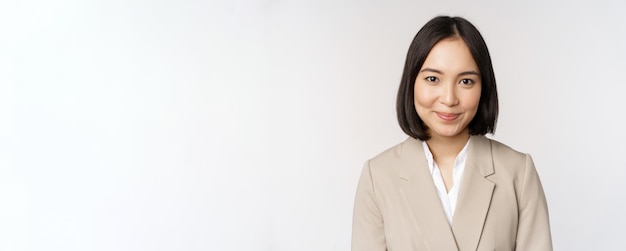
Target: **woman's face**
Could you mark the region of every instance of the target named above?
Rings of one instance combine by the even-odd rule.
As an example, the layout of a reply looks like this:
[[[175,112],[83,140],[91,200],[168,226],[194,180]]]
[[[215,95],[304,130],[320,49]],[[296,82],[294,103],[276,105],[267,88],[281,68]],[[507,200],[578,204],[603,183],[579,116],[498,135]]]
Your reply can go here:
[[[414,96],[416,112],[426,125],[431,138],[452,137],[469,135],[468,125],[476,114],[480,99],[481,91],[481,79],[479,70],[467,46],[463,40],[457,37],[444,39],[437,43],[431,50],[417,76],[414,88]]]

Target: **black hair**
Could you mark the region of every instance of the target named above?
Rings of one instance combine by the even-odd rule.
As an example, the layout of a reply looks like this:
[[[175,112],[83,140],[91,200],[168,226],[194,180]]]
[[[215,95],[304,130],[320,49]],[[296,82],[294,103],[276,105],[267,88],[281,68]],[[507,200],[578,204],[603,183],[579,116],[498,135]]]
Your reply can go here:
[[[465,19],[460,17],[438,16],[426,23],[417,33],[409,47],[397,97],[396,107],[399,124],[403,131],[411,137],[425,141],[430,139],[426,126],[416,112],[414,100],[414,87],[417,76],[433,46],[443,39],[455,37],[461,38],[465,43],[478,67],[481,78],[481,94],[477,112],[468,126],[470,135],[484,135],[488,133],[494,133],[498,114],[498,103],[496,81],[489,52],[483,37],[475,26]]]

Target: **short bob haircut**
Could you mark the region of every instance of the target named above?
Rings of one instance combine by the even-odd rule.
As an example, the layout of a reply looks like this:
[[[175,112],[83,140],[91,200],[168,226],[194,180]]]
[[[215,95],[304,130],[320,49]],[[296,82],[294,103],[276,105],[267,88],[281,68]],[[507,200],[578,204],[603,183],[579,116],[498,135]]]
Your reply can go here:
[[[421,28],[412,41],[408,51],[401,81],[398,92],[396,108],[399,123],[403,131],[411,137],[424,141],[430,140],[430,136],[426,126],[416,112],[414,101],[414,87],[417,76],[422,67],[425,60],[433,46],[443,39],[457,37],[461,38],[468,47],[479,69],[481,80],[481,95],[477,112],[468,126],[470,135],[484,135],[488,133],[494,133],[498,114],[498,103],[496,82],[491,59],[485,41],[475,26],[465,19],[460,17],[439,16],[432,19]]]

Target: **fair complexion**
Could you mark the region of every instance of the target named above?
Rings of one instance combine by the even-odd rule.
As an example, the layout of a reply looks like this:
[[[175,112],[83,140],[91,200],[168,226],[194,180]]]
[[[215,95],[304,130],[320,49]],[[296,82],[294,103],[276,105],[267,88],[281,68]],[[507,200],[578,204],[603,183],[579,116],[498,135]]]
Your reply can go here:
[[[481,93],[481,80],[478,67],[464,41],[458,37],[443,39],[432,48],[417,76],[414,89],[415,107],[419,116],[428,128],[431,139],[427,143],[441,172],[447,191],[453,187],[452,171],[456,157],[466,144],[470,136],[468,126],[477,112]]]

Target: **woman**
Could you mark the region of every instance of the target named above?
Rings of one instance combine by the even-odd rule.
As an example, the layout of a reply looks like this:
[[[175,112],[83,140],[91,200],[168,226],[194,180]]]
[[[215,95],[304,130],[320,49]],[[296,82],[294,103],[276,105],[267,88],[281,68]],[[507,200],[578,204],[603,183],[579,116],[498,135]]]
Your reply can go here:
[[[498,111],[498,103],[495,78],[490,57],[485,42],[477,29],[464,18],[439,16],[431,20],[418,32],[409,48],[397,99],[397,114],[400,125],[409,138],[368,161],[363,169],[356,196],[354,209],[352,251],[463,250],[552,250],[547,204],[543,190],[532,160],[528,154],[518,152],[499,142],[486,138],[485,134],[494,132]]]

